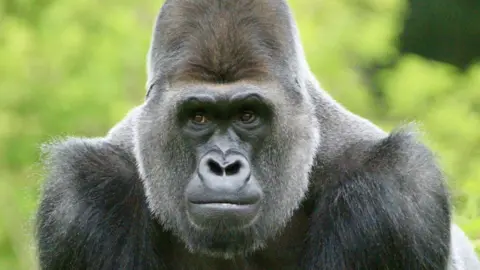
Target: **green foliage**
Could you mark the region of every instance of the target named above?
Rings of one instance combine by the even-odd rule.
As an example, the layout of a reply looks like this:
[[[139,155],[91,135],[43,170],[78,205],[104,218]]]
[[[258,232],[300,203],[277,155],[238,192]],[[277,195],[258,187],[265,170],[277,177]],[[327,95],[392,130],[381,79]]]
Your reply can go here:
[[[133,106],[142,102],[145,91],[145,61],[153,23],[162,1],[121,1],[2,0],[0,7],[0,269],[13,269],[28,270],[36,268],[32,226],[42,178],[38,162],[40,144],[55,137],[66,135],[101,136]],[[451,66],[429,61],[412,55],[402,56],[395,67],[384,69],[373,75],[366,74],[365,69],[375,62],[387,62],[398,55],[395,43],[401,27],[401,20],[406,4],[406,0],[325,0],[319,1],[291,0],[301,33],[309,63],[325,89],[348,108],[389,130],[406,121],[417,121],[425,132],[424,139],[438,154],[448,176],[456,209],[455,220],[480,245],[480,65],[473,66],[464,75]],[[381,87],[374,89],[372,81]]]

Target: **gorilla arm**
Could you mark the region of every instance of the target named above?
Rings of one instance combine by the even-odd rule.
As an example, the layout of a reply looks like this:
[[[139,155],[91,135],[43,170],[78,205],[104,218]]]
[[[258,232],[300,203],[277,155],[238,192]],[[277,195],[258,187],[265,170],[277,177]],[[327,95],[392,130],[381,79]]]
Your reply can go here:
[[[448,270],[453,270],[476,269],[480,269],[480,262],[476,253],[475,252],[471,242],[465,234],[456,224],[452,224],[451,229],[451,251],[450,264]]]

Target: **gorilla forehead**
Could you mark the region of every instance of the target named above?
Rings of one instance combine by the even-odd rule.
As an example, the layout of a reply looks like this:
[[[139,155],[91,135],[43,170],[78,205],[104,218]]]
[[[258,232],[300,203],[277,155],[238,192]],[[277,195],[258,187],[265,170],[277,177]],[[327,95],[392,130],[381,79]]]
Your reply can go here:
[[[167,52],[176,51],[184,45],[204,46],[205,52],[209,52],[218,57],[229,51],[229,48],[244,49],[244,53],[249,51],[253,46],[242,47],[241,45],[254,44],[271,50],[272,56],[276,55],[280,58],[291,45],[287,43],[292,33],[292,25],[284,22],[292,22],[290,11],[284,1],[272,0],[245,0],[241,1],[221,0],[202,1],[192,0],[168,0],[162,7],[156,22],[153,42],[156,47]],[[233,55],[225,55],[229,60]]]
[[[233,96],[247,92],[263,92],[267,93],[273,89],[277,89],[279,85],[272,83],[267,83],[260,81],[248,81],[245,80],[227,84],[223,83],[211,83],[200,81],[192,81],[184,82],[178,81],[170,86],[168,90],[177,92],[180,91],[185,92],[192,95],[197,94],[208,94],[214,96]]]

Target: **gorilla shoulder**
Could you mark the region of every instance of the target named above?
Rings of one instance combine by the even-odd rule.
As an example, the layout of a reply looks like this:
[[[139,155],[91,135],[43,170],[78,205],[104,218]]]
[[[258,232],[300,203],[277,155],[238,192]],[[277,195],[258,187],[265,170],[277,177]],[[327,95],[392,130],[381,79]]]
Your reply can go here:
[[[160,264],[152,253],[159,252],[155,247],[136,253],[139,247],[134,246],[143,243],[148,246],[150,239],[158,238],[154,223],[150,223],[150,214],[147,209],[142,185],[136,171],[135,160],[120,147],[109,142],[103,138],[69,138],[62,141],[55,141],[42,147],[47,176],[43,190],[44,196],[41,200],[37,214],[37,224],[38,254],[43,269],[67,269],[74,264],[76,269],[92,269],[92,265],[100,269],[158,269]],[[145,234],[131,234],[135,228],[143,228]],[[143,265],[137,265],[136,260],[144,260]],[[116,260],[104,260],[105,257],[116,257]],[[86,243],[89,248],[83,248]]]
[[[339,153],[313,174],[314,183],[309,197],[316,202],[312,209],[310,229],[307,239],[308,246],[315,249],[306,253],[307,265],[314,265],[320,269],[324,265],[329,265],[331,269],[341,269],[343,265],[361,265],[360,269],[380,269],[379,266],[396,266],[392,269],[419,269],[418,265],[423,265],[423,269],[442,269],[447,263],[449,255],[450,223],[450,206],[443,176],[431,151],[418,141],[412,126],[396,129],[385,138],[363,140],[351,145],[344,151]],[[348,253],[331,253],[340,246],[348,247]],[[363,257],[363,252],[367,251],[377,255]],[[322,241],[323,245],[315,246],[314,241]],[[427,257],[436,259],[432,261],[426,260]],[[361,256],[363,261],[357,261]]]
[[[62,141],[58,140],[44,145],[42,151],[48,175],[47,176],[49,187],[55,189],[56,187],[69,186],[79,191],[86,190],[90,190],[89,195],[94,197],[101,195],[96,193],[109,186],[113,182],[117,185],[114,190],[117,191],[124,185],[131,189],[133,184],[138,177],[135,165],[135,160],[122,148],[109,142],[104,138],[76,138],[72,137]]]

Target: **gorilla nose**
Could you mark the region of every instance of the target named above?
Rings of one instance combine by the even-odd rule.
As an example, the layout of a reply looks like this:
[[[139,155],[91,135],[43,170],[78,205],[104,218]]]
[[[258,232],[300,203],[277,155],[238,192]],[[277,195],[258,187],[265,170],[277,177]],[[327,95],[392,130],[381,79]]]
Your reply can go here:
[[[185,195],[188,202],[188,207],[189,217],[197,226],[204,227],[216,226],[219,224],[226,226],[244,226],[250,224],[256,217],[259,212],[261,199],[263,195],[262,190],[255,178],[251,173],[250,165],[247,159],[243,155],[237,154],[223,155],[217,152],[211,152],[201,158],[198,167],[198,175],[191,180],[187,186]]]
[[[219,191],[233,192],[243,187],[247,183],[250,178],[251,172],[249,164],[245,157],[238,154],[228,155],[225,157],[215,153],[205,155],[199,165],[198,172],[199,176],[204,184],[209,188]]]

